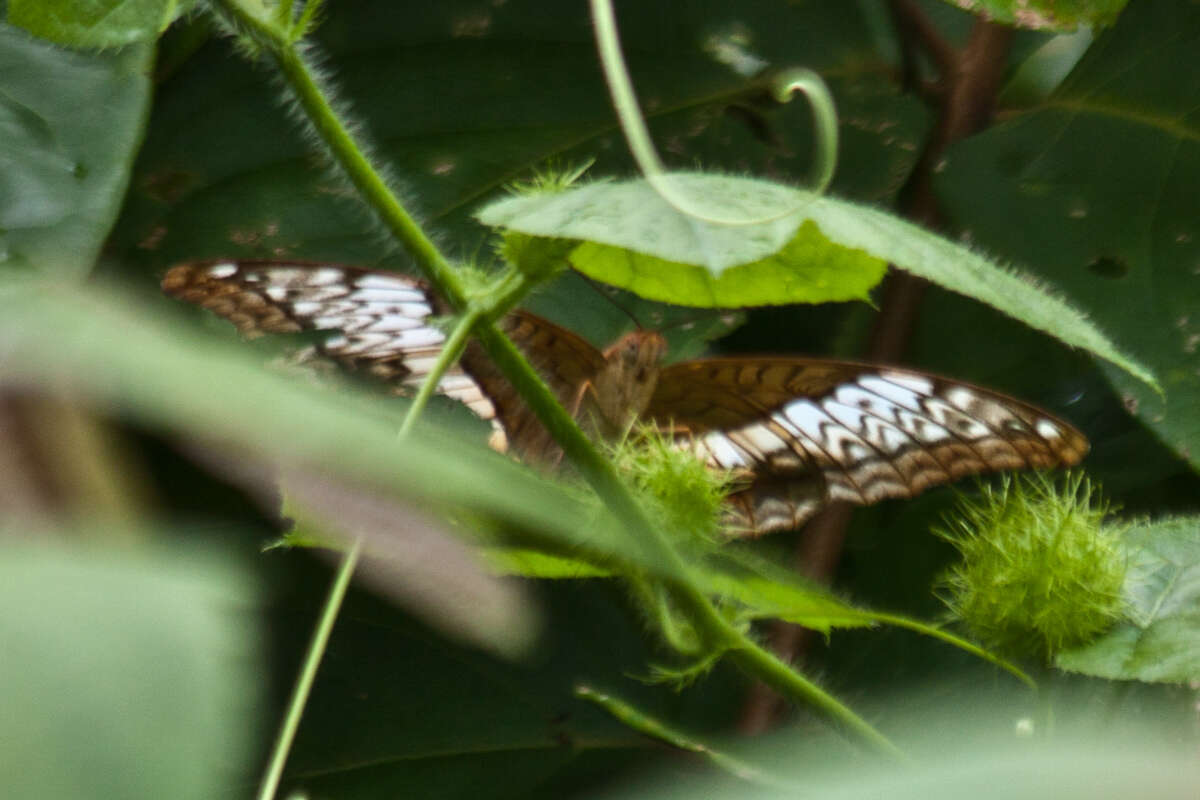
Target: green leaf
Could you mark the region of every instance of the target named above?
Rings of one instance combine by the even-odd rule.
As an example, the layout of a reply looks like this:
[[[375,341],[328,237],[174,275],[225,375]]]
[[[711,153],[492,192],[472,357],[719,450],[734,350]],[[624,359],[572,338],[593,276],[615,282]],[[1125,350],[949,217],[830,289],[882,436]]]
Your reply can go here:
[[[0,24],[0,188],[0,266],[42,270],[65,276],[81,276],[91,269],[123,200],[150,97],[150,73],[154,52],[151,46],[131,46],[114,55],[86,55],[69,52],[33,39],[17,29]]]
[[[871,612],[850,605],[836,598],[827,590],[803,579],[796,574],[754,557],[743,549],[730,547],[713,554],[699,571],[707,590],[724,601],[740,607],[740,614],[748,619],[779,619],[824,633],[838,627],[862,627],[874,625],[877,620]]]
[[[120,47],[156,37],[179,15],[194,4],[195,0],[9,0],[8,5],[8,19],[11,24],[24,28],[34,35],[61,45],[77,48],[97,48]]]
[[[1127,621],[1087,646],[1060,654],[1056,662],[1063,669],[1113,679],[1185,683],[1200,678],[1200,516],[1136,525],[1125,537],[1130,561],[1123,593],[1128,604]]]
[[[643,297],[681,305],[727,307],[866,299],[868,290],[881,280],[886,266],[881,260],[832,244],[798,212],[816,197],[768,182],[736,177],[682,173],[667,176],[676,190],[685,196],[692,210],[713,219],[770,220],[759,224],[734,225],[716,224],[678,212],[647,182],[600,183],[561,193],[508,198],[486,207],[477,216],[486,224],[536,236],[578,240],[582,242],[570,255],[572,266],[591,277],[630,290]]]
[[[758,304],[796,302],[802,298],[787,295],[797,287],[779,281],[779,274],[745,262],[762,258],[791,240],[803,223],[812,222],[829,245],[822,249],[800,248],[804,256],[817,259],[834,250],[871,256],[854,264],[865,271],[880,258],[954,291],[975,298],[1073,346],[1081,347],[1112,362],[1154,387],[1151,371],[1126,356],[1076,309],[1017,274],[972,251],[892,215],[873,208],[747,178],[688,174],[674,176],[679,187],[716,215],[777,218],[755,227],[715,225],[680,214],[655,194],[647,183],[600,184],[552,195],[508,198],[486,208],[478,214],[482,222],[532,235],[599,242],[655,257],[647,260],[632,254],[625,256],[626,269],[594,276],[601,279],[614,278],[634,290],[643,283],[666,295],[662,287],[692,289],[677,263],[706,266],[721,273],[738,263],[747,270],[726,299],[716,294],[717,282],[708,281],[705,305],[754,299]],[[695,290],[689,295],[670,298],[676,303],[697,302]],[[586,271],[595,261],[586,261],[576,266]],[[610,268],[617,259],[610,258],[599,263]]]
[[[945,0],[963,9],[995,21],[1023,28],[1042,30],[1072,31],[1081,26],[1104,26],[1113,24],[1129,0]]]
[[[1001,124],[952,148],[937,185],[947,213],[970,232],[972,239],[1013,259],[1033,265],[1160,379],[1166,399],[1116,370],[1105,368],[1127,409],[1195,468],[1200,467],[1200,285],[1196,275],[1200,259],[1200,115],[1200,65],[1194,57],[1200,34],[1200,8],[1194,3],[1167,0],[1130,5],[1115,27],[1099,36],[1067,80],[1044,104],[1009,113]]]
[[[613,573],[582,560],[553,555],[532,549],[491,547],[483,549],[480,554],[483,559],[496,574],[545,579],[574,579],[596,577],[612,577]]]
[[[151,553],[7,547],[0,562],[0,640],[5,644],[0,666],[0,694],[5,700],[0,720],[0,782],[7,796],[35,798],[115,797],[130,798],[205,798],[240,795],[256,760],[262,668],[257,652],[262,638],[245,613],[256,603],[256,593],[247,576],[228,561],[191,551]]]

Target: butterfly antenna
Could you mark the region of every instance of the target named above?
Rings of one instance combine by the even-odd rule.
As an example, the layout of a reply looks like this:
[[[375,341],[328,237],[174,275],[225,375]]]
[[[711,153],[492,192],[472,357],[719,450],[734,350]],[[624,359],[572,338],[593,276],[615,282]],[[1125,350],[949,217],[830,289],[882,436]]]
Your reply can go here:
[[[682,329],[699,321],[709,320],[722,313],[733,314],[738,313],[739,309],[699,309],[695,314],[675,320],[668,325],[658,326],[654,329],[660,333],[675,329]],[[637,330],[644,330],[645,326],[626,308],[619,303],[605,287],[602,283],[580,272],[576,271],[587,283],[592,289],[631,319]]]
[[[604,287],[604,285],[583,273],[576,270],[577,274],[584,279],[587,284],[599,295],[610,303],[624,314],[630,319],[637,330],[644,330],[644,327],[638,319],[626,308],[619,303]]]

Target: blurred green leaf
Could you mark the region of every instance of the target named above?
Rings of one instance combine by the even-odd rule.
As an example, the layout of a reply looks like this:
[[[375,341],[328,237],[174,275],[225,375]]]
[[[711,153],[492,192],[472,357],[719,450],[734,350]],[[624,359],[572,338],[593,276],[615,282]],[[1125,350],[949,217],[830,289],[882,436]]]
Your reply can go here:
[[[235,343],[219,345],[183,330],[111,292],[11,283],[0,288],[0,380],[49,388],[67,386],[76,394],[147,425],[249,451],[253,460],[283,463],[290,468],[318,468],[421,503],[421,507],[457,506],[494,517],[548,543],[626,562],[656,574],[674,574],[640,542],[626,535],[609,517],[588,511],[577,500],[479,442],[434,425],[422,425],[402,442],[397,440],[398,414],[407,404],[386,401],[340,384],[334,392],[266,372],[252,360],[250,349]]]
[[[610,800],[672,800],[702,796],[714,800],[773,800],[809,796],[840,800],[886,797],[895,800],[960,800],[965,797],[987,800],[1020,797],[1032,800],[1085,799],[1117,800],[1132,794],[1172,800],[1193,799],[1200,774],[1193,756],[1184,749],[1131,738],[1113,741],[1116,737],[1059,737],[1049,740],[1039,737],[1024,741],[1009,730],[1007,737],[945,715],[922,718],[909,714],[901,716],[910,733],[904,741],[921,755],[903,766],[875,763],[821,747],[811,736],[786,735],[773,742],[736,751],[739,757],[772,774],[774,787],[755,786],[713,771],[681,777],[677,772],[647,776],[630,786],[597,795]],[[961,717],[980,714],[979,701],[968,695],[955,704]]]
[[[88,55],[70,52],[32,38],[11,26],[0,26],[0,267],[45,271],[64,276],[81,276],[91,269],[123,200],[149,104],[153,47],[137,44],[110,55]]]
[[[1174,682],[1180,683],[1200,679],[1200,517],[1189,517],[1136,525],[1125,536],[1130,562],[1123,592],[1128,606],[1127,621],[1087,646],[1060,654],[1055,662],[1063,669],[1111,679]]]
[[[8,21],[41,38],[73,48],[116,48],[153,38],[162,32],[172,20],[195,4],[195,0],[8,0]]]
[[[206,798],[241,795],[253,764],[260,734],[260,635],[249,614],[257,603],[255,588],[248,576],[223,559],[189,551],[149,553],[8,546],[0,560],[0,637],[5,652],[0,660],[0,690],[5,711],[0,717],[0,782],[7,796],[29,798]]]
[[[1167,0],[1131,5],[1114,28],[1100,35],[1071,75],[1044,104],[1009,115],[1003,122],[953,148],[937,183],[947,214],[968,229],[973,240],[1033,266],[1058,286],[1104,330],[1159,377],[1166,399],[1111,367],[1106,370],[1128,409],[1195,467],[1200,456],[1200,286],[1200,192],[1200,62],[1193,56],[1200,37],[1200,8],[1195,3]]]
[[[447,523],[420,511],[415,504],[399,502],[385,495],[317,471],[285,469],[281,481],[289,495],[282,512],[297,521],[287,542],[334,540],[345,546],[358,539],[363,543],[355,576],[449,637],[471,642],[511,659],[528,655],[537,631],[537,613],[520,586],[489,575],[469,547],[451,532]]]

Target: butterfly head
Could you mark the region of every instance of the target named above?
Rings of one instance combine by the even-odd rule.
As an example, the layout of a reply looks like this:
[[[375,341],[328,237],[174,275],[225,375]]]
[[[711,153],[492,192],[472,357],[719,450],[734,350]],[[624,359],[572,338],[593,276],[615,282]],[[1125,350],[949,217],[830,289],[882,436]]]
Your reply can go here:
[[[659,333],[652,331],[637,330],[624,335],[604,351],[605,360],[610,367],[618,369],[634,381],[644,381],[652,373],[656,372],[660,362],[666,351],[666,341]]]
[[[593,388],[600,416],[616,434],[623,433],[628,424],[642,413],[648,405],[658,382],[659,364],[666,350],[666,340],[656,332],[639,330],[626,334],[603,352],[605,363],[600,373],[595,376]]]

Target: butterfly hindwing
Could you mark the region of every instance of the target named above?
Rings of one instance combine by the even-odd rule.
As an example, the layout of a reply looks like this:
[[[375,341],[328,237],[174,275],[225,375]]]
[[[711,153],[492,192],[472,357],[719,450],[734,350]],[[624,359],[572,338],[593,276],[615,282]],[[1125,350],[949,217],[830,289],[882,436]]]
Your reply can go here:
[[[984,471],[1075,465],[1087,451],[1086,439],[1069,425],[1032,406],[999,393],[914,371],[819,359],[736,359],[697,360],[664,368],[646,416],[660,424],[672,426],[710,465],[742,475],[747,487],[732,498],[735,525],[755,533],[798,526],[828,501],[841,500],[864,505],[890,498],[910,497],[928,488]]]

